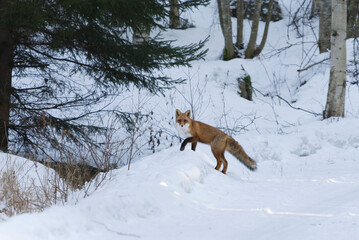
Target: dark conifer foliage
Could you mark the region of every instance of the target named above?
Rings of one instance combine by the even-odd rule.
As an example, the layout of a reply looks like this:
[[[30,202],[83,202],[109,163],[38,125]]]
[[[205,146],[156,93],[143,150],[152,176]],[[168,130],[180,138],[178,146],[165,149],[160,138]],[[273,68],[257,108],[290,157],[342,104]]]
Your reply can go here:
[[[98,104],[106,98],[132,86],[142,89],[147,89],[153,93],[160,93],[182,80],[180,79],[171,79],[166,76],[160,76],[155,73],[167,67],[189,66],[191,61],[203,58],[207,50],[202,49],[204,42],[177,47],[170,41],[165,41],[159,37],[151,38],[138,44],[133,44],[129,36],[134,29],[143,29],[143,27],[154,29],[164,29],[168,16],[168,1],[161,0],[6,0],[0,0],[0,7],[0,95],[0,149],[5,151],[9,148],[8,141],[22,151],[31,151],[35,148],[41,150],[42,146],[50,144],[55,148],[58,143],[50,137],[54,134],[61,134],[73,142],[90,141],[89,134],[104,130],[96,123],[96,114],[102,111],[105,104]],[[208,0],[182,1],[179,7],[183,10],[203,4],[207,4]],[[38,136],[48,136],[47,140]]]

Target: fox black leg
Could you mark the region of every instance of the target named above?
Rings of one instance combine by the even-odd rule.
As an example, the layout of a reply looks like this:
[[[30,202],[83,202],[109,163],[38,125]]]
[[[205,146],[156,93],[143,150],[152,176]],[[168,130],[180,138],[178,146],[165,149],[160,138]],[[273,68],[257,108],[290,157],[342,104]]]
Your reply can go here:
[[[186,138],[181,145],[180,151],[181,150],[182,152],[185,148],[185,147],[187,144],[188,143],[193,141],[193,137],[188,137],[190,138]]]

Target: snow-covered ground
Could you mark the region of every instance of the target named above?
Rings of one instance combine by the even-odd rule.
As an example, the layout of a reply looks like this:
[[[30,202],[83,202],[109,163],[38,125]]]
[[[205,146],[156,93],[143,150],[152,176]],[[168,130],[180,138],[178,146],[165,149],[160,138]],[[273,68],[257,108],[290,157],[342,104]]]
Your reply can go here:
[[[210,49],[206,61],[195,62],[192,68],[169,69],[164,72],[170,76],[187,78],[189,82],[166,92],[167,97],[149,95],[142,92],[135,99],[141,100],[144,108],[153,111],[158,126],[162,126],[166,133],[176,134],[173,122],[175,109],[186,110],[192,108],[196,119],[224,129],[231,134],[258,163],[258,171],[250,172],[237,160],[228,153],[229,168],[226,175],[214,170],[215,161],[209,146],[199,144],[195,153],[189,147],[183,152],[179,151],[179,141],[175,142],[174,146],[135,161],[129,171],[125,168],[114,170],[109,181],[88,197],[62,206],[53,206],[40,213],[25,214],[10,218],[0,223],[0,240],[69,239],[172,239],[252,239],[256,240],[301,239],[359,239],[359,87],[347,85],[346,118],[322,120],[321,116],[294,109],[275,95],[279,95],[295,107],[319,114],[324,110],[329,76],[328,61],[300,73],[296,71],[326,58],[327,54],[320,55],[312,50],[315,38],[309,28],[305,38],[298,39],[288,26],[288,9],[295,9],[295,1],[283,1],[284,20],[271,24],[267,44],[262,55],[254,60],[237,59],[227,62],[219,61],[223,45],[219,24],[216,15],[216,2],[186,15],[197,27],[183,31],[169,31],[163,34],[168,39],[178,39],[179,45],[211,36],[207,44]],[[251,76],[255,90],[254,101],[250,102],[238,97],[235,79],[241,74],[242,66]],[[348,61],[352,55],[352,40],[348,40]],[[245,36],[248,41],[249,22],[245,23]],[[293,46],[283,51],[276,51],[289,45]],[[7,158],[8,154],[0,154],[1,158]]]
[[[130,171],[124,168],[117,170],[109,183],[89,197],[80,201],[77,205],[52,207],[42,213],[30,214],[14,217],[0,224],[1,239],[7,240],[28,239],[137,239],[314,239],[357,239],[359,235],[359,174],[358,154],[359,144],[359,124],[357,120],[346,119],[336,122],[318,122],[298,128],[296,132],[284,135],[260,135],[244,134],[237,139],[252,157],[259,161],[258,172],[250,172],[239,162],[228,154],[229,168],[227,176],[214,170],[215,162],[208,146],[200,145],[195,153],[189,149],[179,152],[178,145],[142,159],[133,164]]]

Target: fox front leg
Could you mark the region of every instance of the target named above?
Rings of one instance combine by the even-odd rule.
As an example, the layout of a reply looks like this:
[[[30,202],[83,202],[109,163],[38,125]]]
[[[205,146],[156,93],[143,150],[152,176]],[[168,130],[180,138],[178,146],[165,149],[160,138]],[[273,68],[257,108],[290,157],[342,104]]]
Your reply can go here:
[[[192,143],[192,150],[195,151],[196,146],[198,139],[195,137],[188,137],[190,138],[186,138],[181,145],[181,146],[180,150],[183,151],[188,143]]]
[[[191,150],[192,149],[194,152],[196,150],[197,142],[192,142]]]

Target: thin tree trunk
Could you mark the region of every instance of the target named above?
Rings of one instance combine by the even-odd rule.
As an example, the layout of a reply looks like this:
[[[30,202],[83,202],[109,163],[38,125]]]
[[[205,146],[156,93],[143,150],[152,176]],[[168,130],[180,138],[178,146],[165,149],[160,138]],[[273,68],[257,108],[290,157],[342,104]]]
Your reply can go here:
[[[144,27],[140,27],[142,28],[134,29],[133,30],[133,44],[139,44],[143,42],[148,40],[150,35],[150,28]]]
[[[236,11],[237,21],[237,41],[236,46],[237,44],[238,49],[242,49],[244,48],[243,39],[243,29],[244,11],[244,0],[237,0],[237,7]]]
[[[221,25],[221,27],[225,42],[225,47],[223,53],[223,60],[229,60],[234,58],[235,56],[235,51],[233,43],[232,34],[232,26],[230,8],[230,1],[228,0],[217,0],[219,13],[219,17]]]
[[[9,122],[10,104],[11,86],[11,82],[13,62],[13,43],[12,39],[11,34],[8,30],[0,29],[0,150],[4,151],[8,151],[8,130]]]
[[[324,118],[334,117],[332,116],[340,117],[344,117],[345,98],[346,78],[346,43],[347,17],[347,7],[346,0],[332,0],[332,21],[331,30],[332,34],[331,37],[331,55],[330,62],[331,60],[330,76],[326,107],[324,113]]]
[[[253,58],[255,54],[256,42],[257,38],[259,21],[261,8],[261,0],[256,0],[254,14],[253,13],[251,32],[250,37],[247,48],[245,52],[245,58]]]
[[[347,33],[347,38],[355,38],[359,37],[359,0],[348,0],[348,12]]]
[[[222,7],[221,0],[217,0],[218,9],[219,17],[220,24],[222,32],[223,34],[223,16],[222,18],[223,14],[223,10]]]
[[[318,44],[320,53],[323,53],[329,50],[331,45],[330,40],[331,42],[330,37],[331,15],[331,0],[319,0],[319,5],[318,3],[319,9],[319,37]]]
[[[318,16],[319,10],[319,1],[321,0],[312,0],[312,4],[310,18],[311,20],[314,17]]]
[[[269,28],[270,23],[272,15],[272,11],[274,3],[274,0],[270,0],[268,7],[268,14],[267,12],[265,27],[263,35],[261,42],[259,46],[255,51],[255,56],[258,56],[260,54],[264,47],[267,39]]]
[[[169,27],[173,29],[181,28],[180,27],[181,23],[180,22],[180,17],[178,5],[178,0],[170,0],[170,4],[169,21]]]

